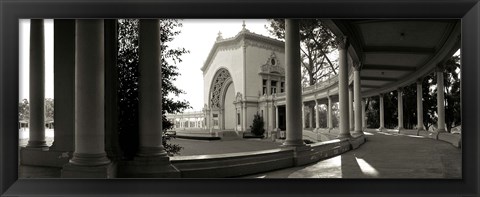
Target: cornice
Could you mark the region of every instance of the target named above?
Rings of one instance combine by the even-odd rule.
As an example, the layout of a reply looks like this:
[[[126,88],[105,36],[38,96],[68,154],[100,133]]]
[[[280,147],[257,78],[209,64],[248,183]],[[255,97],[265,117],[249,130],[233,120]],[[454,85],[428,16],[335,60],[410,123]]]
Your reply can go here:
[[[209,67],[213,58],[217,53],[218,51],[225,50],[230,50],[237,49],[243,46],[244,47],[252,46],[266,49],[279,52],[284,52],[284,42],[273,38],[268,37],[258,34],[243,30],[238,33],[235,37],[223,39],[219,39],[216,41],[211,49],[209,54],[202,68],[201,69],[204,73]]]

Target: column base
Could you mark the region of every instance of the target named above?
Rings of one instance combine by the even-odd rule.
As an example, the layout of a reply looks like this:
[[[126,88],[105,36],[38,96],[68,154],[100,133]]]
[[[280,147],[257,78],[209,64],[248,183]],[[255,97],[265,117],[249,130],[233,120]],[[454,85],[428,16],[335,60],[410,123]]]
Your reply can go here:
[[[337,137],[338,139],[351,138],[352,138],[352,135],[349,133],[344,134],[340,133]]]
[[[357,131],[354,131],[350,134],[353,136],[359,136],[364,135],[363,131],[361,130]]]
[[[28,145],[27,143],[26,148],[31,149],[35,149],[48,150],[49,148],[47,144],[46,145],[46,141],[28,141]]]
[[[99,166],[106,165],[110,163],[110,160],[107,158],[106,153],[93,154],[79,153],[73,153],[73,156],[69,163],[80,166]]]
[[[305,144],[302,139],[296,140],[292,140],[286,139],[282,145],[283,146],[304,146]]]
[[[417,134],[415,135],[419,136],[422,131],[426,131],[422,128],[421,129],[417,129]]]
[[[376,130],[379,131],[380,131],[380,132],[386,129],[384,127],[380,127]]]
[[[163,146],[161,147],[140,147],[137,154],[140,157],[165,157],[167,156],[167,152],[165,150]]]
[[[181,174],[179,170],[174,166],[170,163],[169,157],[165,156],[147,157],[143,157],[139,156],[134,158],[134,160],[130,161],[121,161],[119,164],[119,168],[118,177],[123,178],[180,178]]]
[[[61,177],[64,178],[115,178],[116,176],[116,164],[112,163],[109,163],[104,165],[92,166],[86,166],[78,165],[71,163],[69,163],[65,165],[61,171]]]

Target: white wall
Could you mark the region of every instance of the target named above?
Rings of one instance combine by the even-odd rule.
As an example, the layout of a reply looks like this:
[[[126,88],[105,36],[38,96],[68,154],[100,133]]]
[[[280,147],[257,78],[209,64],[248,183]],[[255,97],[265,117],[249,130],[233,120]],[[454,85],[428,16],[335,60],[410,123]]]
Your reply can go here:
[[[261,66],[267,63],[267,61],[270,57],[272,53],[272,50],[268,50],[263,48],[261,48],[254,46],[247,46],[246,62],[247,66],[246,73],[247,71],[247,77],[246,81],[247,91],[246,95],[249,97],[253,97],[258,98],[259,90],[261,94],[262,86],[262,79],[259,74]],[[276,57],[278,58],[280,66],[285,68],[285,56],[283,52],[275,51]]]
[[[232,77],[233,82],[236,96],[236,92],[243,92],[243,88],[242,83],[237,83],[243,81],[243,51],[242,47],[240,47],[235,49],[217,50],[217,52],[212,59],[211,63],[207,70],[204,74],[204,100],[205,104],[209,104],[210,93],[210,89],[212,85],[213,78],[219,69],[223,68],[227,69]]]

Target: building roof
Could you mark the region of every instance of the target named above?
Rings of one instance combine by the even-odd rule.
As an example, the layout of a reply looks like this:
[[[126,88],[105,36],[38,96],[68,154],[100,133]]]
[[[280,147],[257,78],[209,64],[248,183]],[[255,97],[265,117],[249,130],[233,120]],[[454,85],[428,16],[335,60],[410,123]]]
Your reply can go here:
[[[284,42],[279,40],[258,34],[251,32],[243,26],[242,30],[235,36],[230,38],[223,38],[222,39],[220,31],[218,37],[211,49],[203,66],[201,69],[204,73],[207,70],[210,65],[213,58],[220,47],[233,46],[239,46],[243,44],[244,44],[245,40],[251,40],[260,43],[265,44],[283,49],[284,49]]]

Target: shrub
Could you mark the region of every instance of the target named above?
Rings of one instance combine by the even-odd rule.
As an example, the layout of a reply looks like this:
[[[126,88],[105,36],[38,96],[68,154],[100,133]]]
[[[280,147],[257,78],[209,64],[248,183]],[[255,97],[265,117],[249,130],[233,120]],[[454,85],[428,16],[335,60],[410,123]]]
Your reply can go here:
[[[265,132],[264,125],[263,117],[261,116],[258,113],[254,115],[254,117],[252,125],[250,126],[251,130],[252,133],[256,136],[263,136]]]

